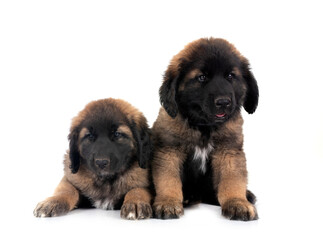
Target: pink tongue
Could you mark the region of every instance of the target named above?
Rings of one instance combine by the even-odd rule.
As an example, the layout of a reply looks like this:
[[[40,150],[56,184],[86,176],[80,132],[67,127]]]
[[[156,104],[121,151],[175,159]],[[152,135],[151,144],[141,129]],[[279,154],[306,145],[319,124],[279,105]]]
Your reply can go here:
[[[225,116],[227,114],[224,113],[222,114],[217,114],[216,116],[220,118]]]

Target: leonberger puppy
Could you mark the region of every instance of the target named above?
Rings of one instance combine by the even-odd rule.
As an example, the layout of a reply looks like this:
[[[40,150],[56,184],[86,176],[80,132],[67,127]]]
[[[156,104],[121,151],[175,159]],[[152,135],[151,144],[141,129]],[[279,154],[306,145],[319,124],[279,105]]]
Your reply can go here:
[[[258,218],[255,206],[255,196],[247,188],[247,179],[246,160],[243,148],[243,142],[241,106],[250,114],[256,111],[258,103],[258,88],[257,83],[250,69],[248,60],[240,54],[234,46],[225,40],[212,38],[202,38],[189,44],[172,59],[164,75],[164,79],[160,91],[160,99],[162,107],[152,129],[153,137],[155,144],[154,148],[155,152],[152,164],[152,175],[156,193],[153,208],[155,216],[162,219],[177,218],[184,214],[183,205],[201,202],[220,205],[224,216],[233,220],[254,220]]]
[[[104,209],[121,209],[121,217],[127,219],[143,219],[152,217],[151,201],[152,199],[149,172],[146,168],[151,154],[150,132],[146,119],[141,112],[125,101],[110,98],[91,102],[72,121],[69,137],[69,150],[65,156],[64,165],[64,176],[55,191],[53,196],[38,204],[33,212],[36,217],[50,217],[63,215],[78,207],[94,207]]]

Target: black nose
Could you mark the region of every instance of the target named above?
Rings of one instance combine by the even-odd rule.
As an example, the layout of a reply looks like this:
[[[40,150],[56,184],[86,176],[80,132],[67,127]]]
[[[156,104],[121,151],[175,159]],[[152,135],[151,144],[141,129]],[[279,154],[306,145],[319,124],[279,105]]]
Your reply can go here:
[[[99,168],[104,169],[108,164],[108,160],[96,160],[95,163]]]
[[[216,99],[215,102],[216,106],[219,107],[227,107],[231,105],[231,99],[229,98],[218,98],[220,99]]]

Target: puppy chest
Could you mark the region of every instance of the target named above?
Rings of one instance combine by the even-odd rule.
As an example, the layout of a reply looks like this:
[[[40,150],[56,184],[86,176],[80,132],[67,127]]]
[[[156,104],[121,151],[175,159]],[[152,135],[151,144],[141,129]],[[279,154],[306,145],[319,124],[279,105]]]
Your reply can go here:
[[[200,198],[206,194],[212,192],[213,186],[212,187],[213,172],[211,166],[211,154],[213,150],[213,146],[209,144],[204,148],[202,148],[197,146],[193,147],[188,155],[188,157],[184,163],[181,173],[182,187],[183,189],[184,199],[190,201],[201,200]]]
[[[114,209],[114,205],[115,205],[113,201],[111,199],[107,198],[105,199],[101,199],[93,201],[93,205],[96,209],[97,208],[105,210],[112,210]]]
[[[99,209],[108,210],[113,210],[118,209],[120,208],[120,204],[123,200],[123,192],[118,191],[118,188],[117,190],[109,184],[103,184],[99,186],[95,184],[90,187],[81,191],[82,194],[90,200],[92,206]]]
[[[99,198],[92,199],[92,205],[96,208],[106,210],[115,210],[120,209],[121,206],[123,201],[123,197],[121,196],[109,196],[105,197],[101,196],[103,197]]]
[[[190,166],[194,168],[201,173],[205,174],[207,170],[208,166],[208,161],[210,157],[210,153],[212,152],[213,148],[214,147],[210,144],[209,143],[206,147],[202,148],[198,146],[195,146],[194,149],[192,159],[190,163],[193,166]]]

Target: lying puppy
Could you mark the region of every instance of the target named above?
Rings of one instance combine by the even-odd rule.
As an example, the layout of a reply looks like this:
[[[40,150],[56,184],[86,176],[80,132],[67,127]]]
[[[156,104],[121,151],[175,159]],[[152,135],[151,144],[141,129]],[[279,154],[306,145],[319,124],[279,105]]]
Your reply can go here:
[[[155,152],[152,167],[152,174],[156,192],[156,196],[153,206],[154,211],[157,218],[177,218],[183,214],[183,203],[202,202],[221,205],[223,215],[230,219],[239,220],[254,220],[258,218],[257,212],[254,205],[255,197],[247,188],[247,175],[245,155],[243,151],[243,136],[242,129],[243,121],[240,111],[241,105],[249,113],[253,113],[257,109],[258,99],[258,87],[255,79],[249,68],[248,60],[240,54],[233,45],[222,39],[204,38],[190,43],[180,52],[174,56],[164,76],[164,80],[160,90],[160,98],[162,106],[152,131],[155,144],[154,148]]]
[[[151,150],[149,131],[146,120],[142,113],[125,101],[110,98],[91,102],[73,119],[69,137],[69,152],[65,155],[64,166],[64,176],[55,191],[54,195],[39,203],[34,211],[35,217],[47,217],[58,216],[66,214],[74,208],[82,206],[87,203],[96,208],[109,209],[121,209],[121,217],[128,219],[143,219],[152,217],[151,201],[152,197],[149,189],[150,185],[148,170],[144,169],[150,156]]]

